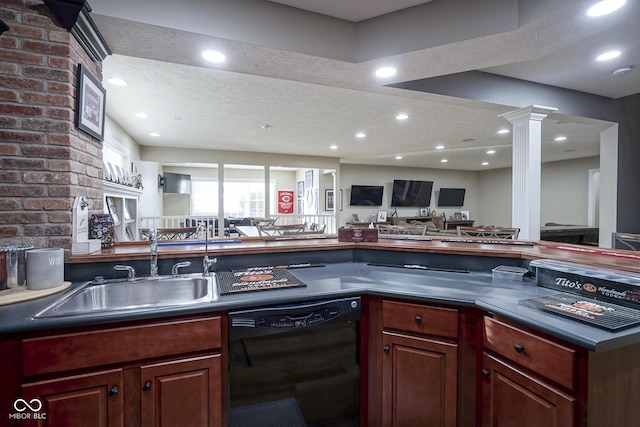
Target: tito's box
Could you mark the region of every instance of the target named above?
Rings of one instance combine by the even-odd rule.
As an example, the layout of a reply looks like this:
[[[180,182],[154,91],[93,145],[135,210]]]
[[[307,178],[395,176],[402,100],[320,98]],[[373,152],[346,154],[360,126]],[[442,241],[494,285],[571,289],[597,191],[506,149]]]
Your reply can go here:
[[[378,230],[375,228],[347,228],[343,227],[338,230],[338,241],[343,242],[378,242]]]

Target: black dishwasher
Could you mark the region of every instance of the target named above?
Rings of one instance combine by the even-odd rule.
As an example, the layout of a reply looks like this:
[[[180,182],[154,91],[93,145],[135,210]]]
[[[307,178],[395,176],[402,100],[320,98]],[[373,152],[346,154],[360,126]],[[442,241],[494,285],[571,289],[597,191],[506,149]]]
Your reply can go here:
[[[263,427],[302,426],[359,426],[359,390],[360,368],[359,357],[361,302],[359,297],[354,297],[257,308],[229,313],[230,363],[230,427],[257,426]]]

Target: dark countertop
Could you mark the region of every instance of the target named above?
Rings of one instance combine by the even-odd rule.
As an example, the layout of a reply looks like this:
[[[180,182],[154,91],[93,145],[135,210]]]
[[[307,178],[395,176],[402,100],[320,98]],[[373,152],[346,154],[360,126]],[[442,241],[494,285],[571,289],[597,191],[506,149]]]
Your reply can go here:
[[[602,352],[640,342],[640,326],[613,333],[556,315],[546,313],[517,304],[519,300],[551,294],[557,291],[536,286],[532,278],[526,277],[523,282],[501,279],[493,279],[491,272],[477,272],[463,273],[419,270],[369,265],[364,261],[330,263],[326,266],[289,270],[307,285],[306,287],[261,291],[224,295],[216,302],[161,309],[130,311],[32,320],[31,317],[61,297],[62,293],[35,300],[0,307],[0,334],[28,334],[54,329],[103,324],[146,319],[158,319],[179,315],[214,313],[262,306],[367,294],[403,298],[423,302],[476,307],[515,321],[575,344],[592,351]],[[72,288],[80,286],[82,282],[75,282]]]

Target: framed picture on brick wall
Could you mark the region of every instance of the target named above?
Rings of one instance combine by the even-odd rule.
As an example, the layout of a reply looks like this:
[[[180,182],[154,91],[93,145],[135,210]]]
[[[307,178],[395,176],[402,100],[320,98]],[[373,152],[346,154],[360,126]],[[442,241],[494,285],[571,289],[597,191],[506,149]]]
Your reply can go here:
[[[77,110],[77,127],[102,141],[104,138],[104,129],[106,98],[106,93],[104,89],[98,81],[86,71],[82,65],[78,63]]]

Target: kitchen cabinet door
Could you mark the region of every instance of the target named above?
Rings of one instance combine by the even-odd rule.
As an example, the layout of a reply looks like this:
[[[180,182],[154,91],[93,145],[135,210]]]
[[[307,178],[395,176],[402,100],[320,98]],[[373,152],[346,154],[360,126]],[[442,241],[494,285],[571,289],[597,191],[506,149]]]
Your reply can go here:
[[[383,358],[382,365],[383,371],[382,414],[384,426],[413,426],[456,427],[457,411],[457,344],[384,332],[383,337]]]
[[[122,389],[123,377],[121,368],[112,370],[31,383],[22,386],[23,398],[34,408],[41,402],[42,406],[39,410],[28,413],[29,419],[25,419],[25,425],[44,427],[84,427],[88,426],[103,427],[120,427],[124,425],[123,416],[123,394]]]
[[[575,400],[570,396],[566,395],[543,381],[528,375],[507,363],[485,353],[483,359],[482,382],[482,427],[489,427],[497,426],[504,427],[569,427],[574,426],[574,410]]]
[[[222,409],[221,358],[219,354],[141,366],[140,371],[141,407],[141,420],[143,426],[154,427],[171,427],[175,426],[188,427],[217,427],[222,425]]]

